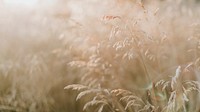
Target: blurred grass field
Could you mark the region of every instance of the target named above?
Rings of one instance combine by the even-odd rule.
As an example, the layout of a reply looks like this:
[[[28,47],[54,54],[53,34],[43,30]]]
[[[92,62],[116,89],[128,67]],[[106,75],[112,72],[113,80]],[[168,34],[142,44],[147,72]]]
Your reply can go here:
[[[2,0],[0,3],[0,102],[0,111],[3,112],[102,112],[186,112],[199,112],[200,108],[199,104],[200,98],[198,93],[200,87],[198,84],[200,80],[200,54],[199,50],[200,46],[200,12],[198,0],[157,0],[153,1],[143,0],[60,0],[47,0],[39,1],[34,6],[10,5]],[[132,100],[133,96],[141,99],[144,103],[137,107],[132,102],[137,102],[139,105],[138,101]],[[164,92],[160,89],[165,83]],[[128,95],[129,99],[125,100]]]

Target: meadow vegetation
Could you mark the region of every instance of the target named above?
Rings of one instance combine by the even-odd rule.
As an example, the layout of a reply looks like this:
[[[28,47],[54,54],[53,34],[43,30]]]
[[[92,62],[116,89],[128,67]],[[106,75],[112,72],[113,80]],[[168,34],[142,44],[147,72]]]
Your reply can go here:
[[[0,5],[1,12],[0,21],[0,111],[5,112],[199,112],[200,110],[200,82],[200,12],[198,0],[154,0],[150,1],[146,0],[75,0],[61,1],[45,5],[45,0],[33,9],[13,8],[2,5]]]

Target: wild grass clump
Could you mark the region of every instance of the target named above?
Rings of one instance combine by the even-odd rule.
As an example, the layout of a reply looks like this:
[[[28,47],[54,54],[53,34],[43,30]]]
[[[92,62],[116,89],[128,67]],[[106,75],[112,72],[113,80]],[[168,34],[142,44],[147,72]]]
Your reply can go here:
[[[65,89],[72,89],[78,91],[79,93],[76,98],[76,102],[79,102],[84,111],[89,112],[95,111],[102,112],[185,112],[198,112],[200,108],[199,105],[199,55],[198,51],[199,31],[198,33],[199,27],[198,14],[199,10],[192,2],[184,1],[124,1],[112,2],[117,7],[108,8],[95,16],[92,12],[85,12],[86,14],[94,16],[81,19],[82,25],[81,29],[85,31],[79,41],[75,41],[72,43],[78,45],[75,49],[73,45],[70,48],[71,52],[76,49],[79,54],[68,65],[81,71],[81,73],[76,75],[80,78],[79,83],[66,86]],[[100,17],[99,21],[95,20],[96,16]],[[102,1],[103,6],[108,6]],[[90,23],[94,20],[93,24]]]

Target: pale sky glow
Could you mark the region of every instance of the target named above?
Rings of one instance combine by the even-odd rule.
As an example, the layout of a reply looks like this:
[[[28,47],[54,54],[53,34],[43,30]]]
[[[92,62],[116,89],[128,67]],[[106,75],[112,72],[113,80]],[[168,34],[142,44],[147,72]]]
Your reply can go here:
[[[31,7],[36,5],[38,1],[39,0],[4,0],[4,2],[6,5],[10,5],[21,6],[27,6]]]

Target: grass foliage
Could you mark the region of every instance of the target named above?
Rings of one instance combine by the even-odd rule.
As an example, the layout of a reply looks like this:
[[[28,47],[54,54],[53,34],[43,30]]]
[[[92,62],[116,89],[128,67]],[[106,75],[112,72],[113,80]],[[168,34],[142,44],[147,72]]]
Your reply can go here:
[[[92,1],[88,0],[64,0],[49,6],[42,2],[42,5],[31,11],[22,11],[22,9],[12,9],[0,5],[0,8],[2,13],[0,21],[1,26],[0,31],[0,111],[5,112],[200,112],[200,98],[199,94],[200,90],[200,20],[200,12],[198,0],[154,0],[150,1],[146,0],[96,0]]]

